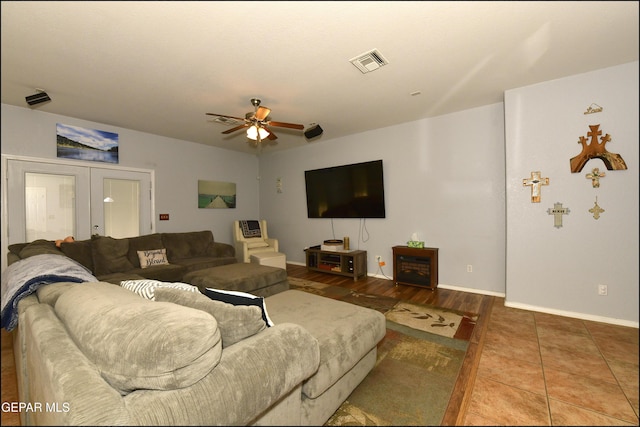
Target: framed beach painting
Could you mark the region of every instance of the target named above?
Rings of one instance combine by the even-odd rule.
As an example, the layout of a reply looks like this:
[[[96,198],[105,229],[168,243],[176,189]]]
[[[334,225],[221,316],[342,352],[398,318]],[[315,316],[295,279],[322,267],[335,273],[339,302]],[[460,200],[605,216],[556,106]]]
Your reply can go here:
[[[198,208],[207,208],[211,209],[226,208],[236,208],[236,184],[234,183],[213,181],[198,180]]]
[[[56,124],[57,146],[57,157],[70,159],[112,163],[119,163],[119,138],[117,133],[85,128],[58,123]]]

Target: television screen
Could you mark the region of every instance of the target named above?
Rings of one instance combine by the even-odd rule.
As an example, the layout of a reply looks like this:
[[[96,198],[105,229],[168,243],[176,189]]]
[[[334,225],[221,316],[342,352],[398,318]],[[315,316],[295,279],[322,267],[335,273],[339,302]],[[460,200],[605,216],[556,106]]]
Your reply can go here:
[[[382,160],[366,162],[305,171],[305,177],[308,218],[385,218],[385,208],[383,170]]]

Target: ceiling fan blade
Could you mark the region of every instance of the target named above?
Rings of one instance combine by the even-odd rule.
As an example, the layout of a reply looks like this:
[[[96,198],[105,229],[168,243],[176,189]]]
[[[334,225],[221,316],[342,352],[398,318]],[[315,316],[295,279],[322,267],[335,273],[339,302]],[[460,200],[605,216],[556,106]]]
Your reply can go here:
[[[240,125],[222,132],[220,133],[225,134],[229,134],[236,131],[248,126],[249,125],[245,123],[245,124]]]
[[[268,129],[269,133],[269,135],[265,138],[272,141],[277,139],[278,137],[270,130],[272,129]]]
[[[255,114],[255,118],[259,121],[262,121],[266,119],[271,111],[269,108],[259,106]]]
[[[219,114],[209,113],[204,113],[207,115],[222,117],[238,120],[243,121],[246,119],[244,118],[243,118],[232,116]]]
[[[296,124],[281,122],[273,121],[269,121],[268,124],[270,126],[282,127],[287,128],[296,129],[300,130],[304,129],[304,126],[300,124]]]

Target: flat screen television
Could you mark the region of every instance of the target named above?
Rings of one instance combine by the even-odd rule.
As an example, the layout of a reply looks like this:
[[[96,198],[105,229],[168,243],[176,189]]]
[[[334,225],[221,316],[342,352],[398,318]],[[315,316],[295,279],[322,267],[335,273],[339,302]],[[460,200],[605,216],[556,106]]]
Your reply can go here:
[[[308,218],[385,218],[385,207],[383,169],[383,160],[365,162],[305,171],[305,177]]]

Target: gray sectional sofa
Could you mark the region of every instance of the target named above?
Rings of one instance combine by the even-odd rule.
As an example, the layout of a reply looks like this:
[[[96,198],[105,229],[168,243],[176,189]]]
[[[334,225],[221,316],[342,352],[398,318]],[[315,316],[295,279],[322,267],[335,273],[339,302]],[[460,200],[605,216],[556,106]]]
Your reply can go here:
[[[22,425],[323,425],[375,365],[377,344],[385,335],[385,317],[377,311],[296,290],[287,290],[264,299],[273,326],[254,326],[261,313],[257,306],[230,306],[196,292],[169,288],[156,288],[154,301],[146,299],[122,287],[106,282],[61,282],[42,287],[19,303],[19,319],[14,338],[14,345],[20,402],[42,403],[42,410],[21,412]]]
[[[263,305],[232,305],[203,294],[200,286],[170,287],[190,274],[232,266],[224,261],[229,253],[223,244],[213,244],[211,232],[156,234],[129,246],[125,252],[114,239],[93,238],[73,247],[52,248],[47,241],[11,246],[9,258],[10,265],[21,259],[31,266],[48,262],[61,263],[59,278],[72,277],[70,281],[59,280],[41,284],[17,301],[16,327],[12,330],[20,402],[29,403],[31,409],[20,412],[22,425],[320,425],[325,423],[374,366],[378,344],[387,331],[385,317],[377,311],[296,290],[275,287],[279,292],[258,300]],[[148,272],[162,265],[144,269],[135,263],[131,250],[154,249],[161,241],[174,267],[150,278]],[[161,281],[152,300],[119,285],[122,280],[149,282],[151,278]],[[184,237],[203,238],[198,251],[179,245]],[[102,257],[119,260],[121,266],[105,268]],[[265,310],[273,324],[265,322]]]

